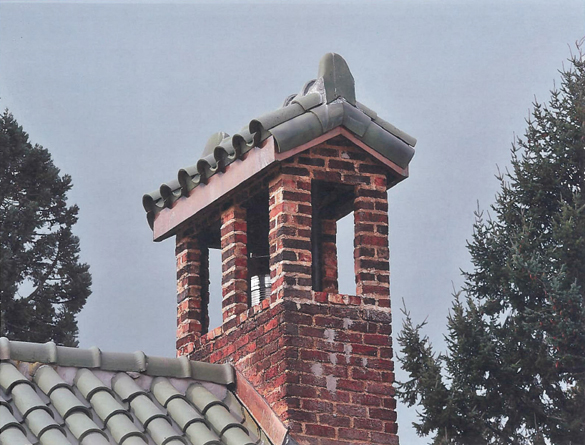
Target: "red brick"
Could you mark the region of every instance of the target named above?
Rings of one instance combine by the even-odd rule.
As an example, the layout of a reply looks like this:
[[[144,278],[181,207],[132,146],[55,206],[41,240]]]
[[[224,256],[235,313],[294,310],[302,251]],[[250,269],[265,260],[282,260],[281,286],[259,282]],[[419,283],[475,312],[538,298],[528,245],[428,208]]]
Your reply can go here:
[[[305,433],[310,436],[327,437],[335,437],[335,429],[331,427],[326,426],[317,424],[305,424]]]

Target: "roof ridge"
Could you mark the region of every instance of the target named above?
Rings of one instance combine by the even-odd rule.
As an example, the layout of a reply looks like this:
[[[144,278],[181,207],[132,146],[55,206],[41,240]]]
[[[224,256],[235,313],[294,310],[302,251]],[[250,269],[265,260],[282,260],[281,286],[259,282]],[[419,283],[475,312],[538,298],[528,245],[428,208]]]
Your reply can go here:
[[[79,368],[85,368],[116,372],[135,372],[154,377],[188,378],[226,385],[236,382],[234,370],[230,364],[214,364],[190,360],[186,357],[165,357],[149,356],[140,350],[132,353],[105,352],[96,347],[85,349],[71,347],[59,346],[52,341],[45,343],[35,343],[12,341],[5,337],[0,337],[0,362],[9,360],[36,363],[43,363],[61,366],[69,366]]]
[[[232,136],[222,132],[213,134],[207,142],[200,158],[195,164],[178,170],[176,179],[161,185],[159,189],[143,195],[142,201],[149,225],[154,230],[154,216],[166,208],[170,209],[182,197],[189,197],[192,191],[201,184],[206,184],[217,173],[225,172],[227,166],[235,161],[245,159],[246,154],[255,148],[260,149],[263,142],[272,136],[276,151],[281,153],[291,150],[308,142],[339,126],[345,127],[366,144],[403,169],[407,167],[414,154],[415,138],[379,117],[377,113],[356,100],[354,79],[347,63],[338,53],[327,53],[321,59],[317,78],[306,83],[298,94],[288,96],[282,107],[250,120],[241,130]]]

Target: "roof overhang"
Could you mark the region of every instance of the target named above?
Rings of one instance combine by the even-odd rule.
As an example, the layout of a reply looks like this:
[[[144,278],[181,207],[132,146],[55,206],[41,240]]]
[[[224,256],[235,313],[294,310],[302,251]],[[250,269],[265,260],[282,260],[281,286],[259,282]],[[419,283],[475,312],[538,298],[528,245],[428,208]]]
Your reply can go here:
[[[189,196],[183,196],[176,200],[171,207],[160,210],[154,217],[152,226],[154,241],[161,241],[175,234],[178,228],[201,211],[235,189],[249,179],[276,163],[287,159],[335,137],[341,135],[368,153],[388,168],[393,180],[388,184],[389,188],[408,177],[408,166],[401,167],[387,158],[378,151],[367,145],[359,139],[350,131],[341,125],[324,134],[295,148],[279,153],[275,138],[271,136],[239,158],[225,167],[224,171],[211,176],[206,184],[201,184],[192,190]],[[396,138],[397,142],[403,142]]]

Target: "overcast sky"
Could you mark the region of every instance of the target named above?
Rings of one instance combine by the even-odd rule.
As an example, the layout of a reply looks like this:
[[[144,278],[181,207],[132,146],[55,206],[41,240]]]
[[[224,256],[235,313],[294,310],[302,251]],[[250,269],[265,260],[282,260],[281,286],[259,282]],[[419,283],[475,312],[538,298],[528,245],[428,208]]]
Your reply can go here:
[[[570,45],[585,36],[585,3],[581,1],[412,1],[323,3],[227,2],[208,4],[189,2],[139,2],[90,4],[83,2],[1,2],[0,7],[0,106],[10,110],[32,139],[50,150],[57,166],[74,178],[70,201],[81,206],[75,232],[81,239],[82,260],[90,264],[94,290],[79,318],[80,346],[115,351],[141,350],[153,355],[173,356],[176,312],[174,239],[154,244],[140,200],[143,194],[176,177],[178,169],[196,162],[209,136],[218,130],[234,134],[251,119],[279,107],[289,94],[298,92],[305,82],[316,76],[320,57],[327,52],[337,52],[345,58],[355,78],[357,99],[402,130],[419,139],[408,179],[389,191],[390,209],[391,286],[395,333],[400,330],[402,298],[418,322],[428,317],[428,335],[440,348],[453,287],[461,286],[460,269],[471,269],[465,244],[471,235],[475,208],[488,209],[499,186],[493,174],[509,165],[509,149],[515,134],[523,134],[532,99],[546,100],[564,60],[570,56]],[[399,432],[403,444],[427,443],[412,432],[413,412],[399,406]],[[351,237],[347,223],[342,232]]]

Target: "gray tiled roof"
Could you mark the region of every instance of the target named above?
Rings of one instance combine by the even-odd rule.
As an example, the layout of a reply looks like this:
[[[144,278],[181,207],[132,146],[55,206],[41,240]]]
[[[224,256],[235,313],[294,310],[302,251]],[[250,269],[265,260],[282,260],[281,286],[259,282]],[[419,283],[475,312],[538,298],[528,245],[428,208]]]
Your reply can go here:
[[[57,346],[53,343],[39,344],[16,342],[0,337],[0,445],[22,445],[26,444],[63,445],[69,444],[96,445],[116,444],[123,445],[245,445],[269,443],[242,405],[227,387],[234,382],[234,372],[231,366],[190,361],[185,358],[170,358],[150,357],[141,352],[131,354],[102,352],[96,348],[86,350]]]
[[[373,111],[355,99],[354,79],[345,60],[337,54],[328,53],[321,59],[317,78],[306,83],[299,94],[288,96],[281,108],[254,119],[237,134],[230,136],[226,133],[216,133],[208,141],[201,157],[196,164],[179,170],[177,179],[161,186],[157,191],[144,195],[143,203],[151,228],[156,214],[165,208],[169,208],[182,196],[189,196],[190,192],[201,183],[206,183],[212,175],[220,171],[268,138],[272,136],[276,143],[276,148],[280,153],[288,151],[312,140],[340,126],[347,128],[360,140],[400,167],[406,168],[413,156],[416,139],[403,132],[381,118]]]

